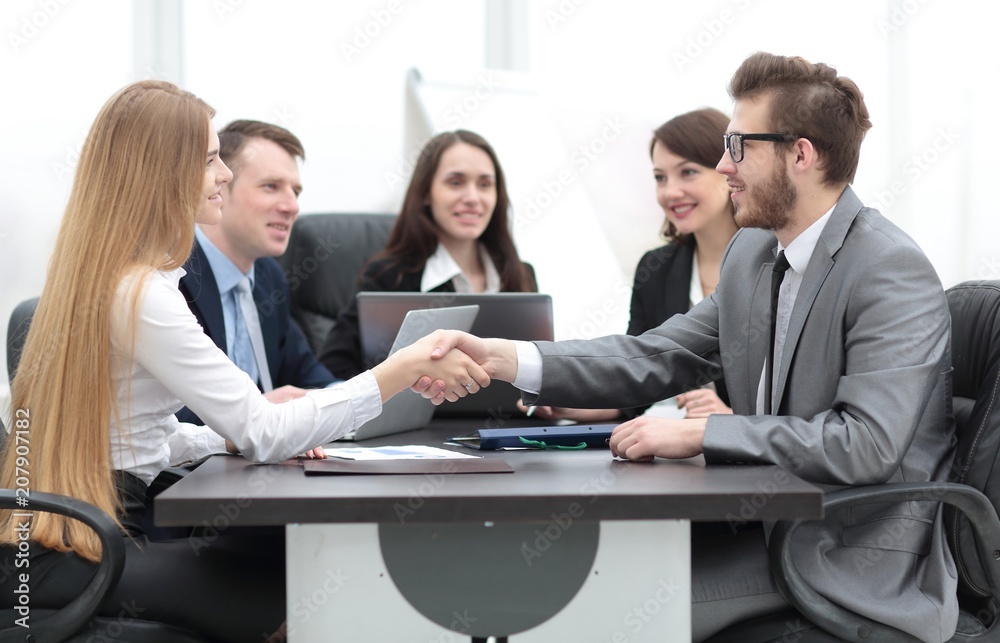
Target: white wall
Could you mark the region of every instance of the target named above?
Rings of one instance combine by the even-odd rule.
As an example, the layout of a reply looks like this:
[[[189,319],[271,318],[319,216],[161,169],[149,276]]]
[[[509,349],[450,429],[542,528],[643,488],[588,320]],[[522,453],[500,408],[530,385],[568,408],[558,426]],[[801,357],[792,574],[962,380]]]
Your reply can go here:
[[[837,4],[796,0],[715,0],[704,3],[667,3],[660,0],[527,0],[528,32],[520,40],[544,113],[538,115],[553,130],[545,145],[558,144],[575,186],[557,199],[584,199],[600,230],[582,243],[566,229],[531,225],[517,232],[526,260],[551,265],[556,252],[562,269],[544,274],[543,289],[572,301],[575,311],[562,316],[561,334],[580,333],[584,321],[606,316],[605,324],[585,327],[595,334],[623,330],[632,270],[642,251],[656,245],[661,215],[654,201],[647,151],[651,130],[675,114],[706,105],[730,109],[725,83],[746,54],[760,49],[827,62],[857,81],[864,93],[875,125],[865,143],[855,188],[869,202],[878,204],[925,248],[946,285],[969,278],[1000,278],[1000,253],[989,174],[994,164],[991,110],[1000,102],[995,71],[999,56],[992,33],[1000,13],[995,4],[980,8],[970,0],[846,0]],[[275,121],[295,131],[307,145],[302,212],[394,210],[405,186],[391,178],[407,168],[404,132],[404,77],[410,67],[474,79],[486,63],[486,4],[459,0],[375,0],[329,3],[300,0],[189,0],[182,3],[180,82],[218,109],[217,125],[238,117]],[[132,1],[9,0],[0,5],[0,142],[0,328],[17,302],[38,293],[70,183],[74,157],[100,104],[120,86],[141,76],[172,76],[171,66],[134,69],[133,58],[150,36],[134,31]],[[516,212],[523,213],[545,190],[554,168],[518,169],[519,183],[511,186]],[[610,277],[597,289],[579,281],[573,267],[596,256]],[[538,140],[494,140],[497,149],[530,149]],[[475,122],[450,115],[450,127]]]

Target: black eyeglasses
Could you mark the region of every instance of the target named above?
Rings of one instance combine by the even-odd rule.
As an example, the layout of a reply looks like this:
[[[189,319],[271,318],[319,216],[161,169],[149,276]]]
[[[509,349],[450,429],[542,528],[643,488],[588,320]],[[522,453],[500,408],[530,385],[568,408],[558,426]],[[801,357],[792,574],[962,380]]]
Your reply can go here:
[[[738,163],[742,161],[744,157],[744,141],[749,140],[781,142],[790,142],[795,140],[799,137],[790,134],[768,133],[752,133],[748,134],[738,133],[730,133],[724,135],[724,142],[725,148],[729,153],[734,163]]]

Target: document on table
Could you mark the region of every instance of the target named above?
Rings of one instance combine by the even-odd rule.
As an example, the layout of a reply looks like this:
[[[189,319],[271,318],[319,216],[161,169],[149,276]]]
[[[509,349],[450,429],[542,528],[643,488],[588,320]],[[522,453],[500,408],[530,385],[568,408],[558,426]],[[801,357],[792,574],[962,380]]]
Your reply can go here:
[[[429,446],[419,445],[409,445],[405,446],[359,447],[326,448],[325,452],[328,457],[350,460],[361,461],[392,460],[435,460],[476,458],[481,456],[471,455]]]

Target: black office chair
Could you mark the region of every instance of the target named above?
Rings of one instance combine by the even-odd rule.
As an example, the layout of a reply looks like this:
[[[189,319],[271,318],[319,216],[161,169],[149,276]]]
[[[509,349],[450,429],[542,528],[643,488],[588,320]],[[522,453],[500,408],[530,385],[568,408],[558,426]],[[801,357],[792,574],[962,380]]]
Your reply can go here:
[[[29,495],[30,512],[49,512],[64,515],[84,523],[98,535],[103,549],[102,558],[92,579],[79,595],[60,609],[45,609],[30,607],[28,629],[16,623],[23,615],[13,608],[0,611],[0,643],[88,643],[95,641],[110,643],[209,643],[206,639],[192,632],[166,624],[138,619],[96,616],[98,610],[119,581],[125,564],[125,547],[121,532],[110,516],[94,506],[71,497],[34,491]],[[17,503],[21,496],[16,490],[0,489],[0,510],[26,511]],[[5,569],[16,570],[13,561],[4,561]],[[6,432],[0,420],[0,431]]]
[[[1000,523],[996,507],[1000,506],[1000,314],[1000,281],[974,281],[962,283],[946,291],[952,319],[953,394],[958,442],[950,482],[885,484],[828,493],[824,503],[826,510],[860,504],[917,500],[944,501],[947,536],[959,571],[959,601],[961,612],[955,642],[1000,641]],[[777,523],[769,544],[770,567],[781,592],[796,609],[735,625],[709,639],[711,643],[758,643],[793,640],[803,643],[835,641],[911,641],[915,639],[894,628],[849,612],[816,594],[792,564],[790,544],[804,520]]]
[[[314,214],[300,217],[293,226],[287,250],[278,260],[286,274],[291,294],[291,313],[315,353],[320,351],[340,312],[356,294],[360,271],[366,260],[385,246],[390,230],[396,219],[395,215],[377,214]]]
[[[9,381],[13,381],[31,322],[40,298],[35,297],[23,301],[12,311],[7,328],[7,368]]]

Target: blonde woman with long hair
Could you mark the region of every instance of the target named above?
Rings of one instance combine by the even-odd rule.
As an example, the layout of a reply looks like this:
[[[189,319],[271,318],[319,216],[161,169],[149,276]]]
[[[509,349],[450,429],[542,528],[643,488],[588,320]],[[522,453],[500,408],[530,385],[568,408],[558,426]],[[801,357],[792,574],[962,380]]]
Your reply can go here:
[[[197,97],[163,81],[143,81],[127,86],[112,96],[99,113],[85,142],[43,290],[12,388],[13,408],[30,416],[30,490],[65,494],[93,504],[116,518],[126,539],[127,560],[122,580],[107,605],[108,615],[118,616],[123,602],[141,607],[141,618],[176,624],[221,641],[248,641],[279,630],[285,614],[283,551],[246,554],[221,542],[198,548],[185,541],[148,542],[141,527],[148,484],[166,467],[198,454],[199,445],[172,414],[186,404],[249,460],[275,463],[334,439],[380,413],[383,401],[410,385],[443,390],[452,401],[489,383],[489,376],[469,358],[456,351],[442,367],[429,363],[430,345],[423,341],[335,388],[313,391],[285,404],[270,404],[251,381],[202,331],[176,287],[191,248],[195,223],[215,224],[222,217],[222,188],[233,176],[218,154],[219,141],[211,122],[214,111]],[[38,512],[31,518],[32,607],[62,606],[87,583],[102,552],[92,531],[64,517]],[[0,543],[11,561],[17,523],[8,511],[0,512]],[[11,439],[0,463],[0,486],[13,489],[17,473]],[[4,591],[2,600],[13,601],[13,591]]]

